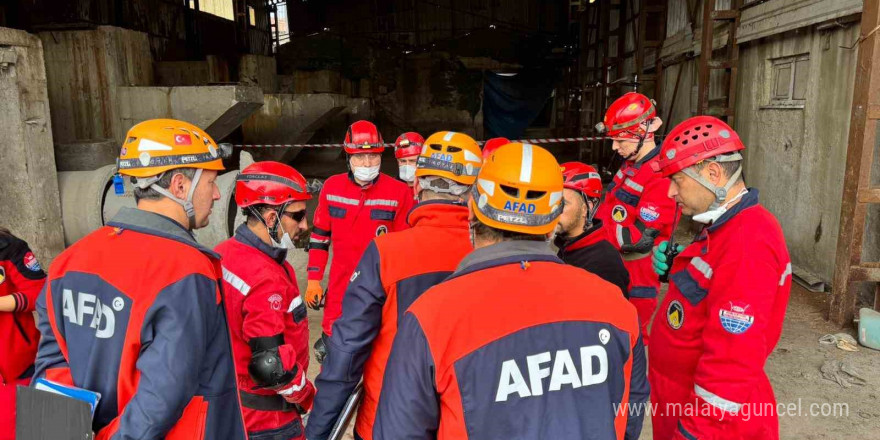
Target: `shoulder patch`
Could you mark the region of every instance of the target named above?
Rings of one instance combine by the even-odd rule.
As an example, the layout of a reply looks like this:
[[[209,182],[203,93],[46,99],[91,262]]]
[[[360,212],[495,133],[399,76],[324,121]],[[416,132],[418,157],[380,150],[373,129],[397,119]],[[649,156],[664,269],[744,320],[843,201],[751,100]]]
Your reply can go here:
[[[755,316],[748,314],[749,304],[729,302],[728,307],[719,309],[719,318],[723,328],[730,333],[735,334],[742,334],[750,328],[754,322]]]
[[[23,259],[25,266],[30,270],[34,272],[38,272],[42,270],[42,268],[39,262],[36,258],[32,252],[28,251],[25,255]]]
[[[658,211],[656,205],[648,204],[640,208],[639,215],[642,220],[646,222],[653,222],[659,219],[660,215]]]
[[[5,272],[5,268],[2,266],[0,266],[0,285],[2,285],[5,281],[6,276]]]

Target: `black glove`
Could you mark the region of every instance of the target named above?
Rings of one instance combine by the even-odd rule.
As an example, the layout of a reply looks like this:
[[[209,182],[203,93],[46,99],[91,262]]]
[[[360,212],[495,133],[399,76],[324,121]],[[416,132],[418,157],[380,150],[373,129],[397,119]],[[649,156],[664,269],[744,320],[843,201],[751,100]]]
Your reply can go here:
[[[638,242],[633,244],[626,244],[621,246],[620,251],[624,253],[637,253],[644,254],[650,252],[653,247],[655,239],[659,236],[660,231],[658,229],[650,228],[646,228]]]

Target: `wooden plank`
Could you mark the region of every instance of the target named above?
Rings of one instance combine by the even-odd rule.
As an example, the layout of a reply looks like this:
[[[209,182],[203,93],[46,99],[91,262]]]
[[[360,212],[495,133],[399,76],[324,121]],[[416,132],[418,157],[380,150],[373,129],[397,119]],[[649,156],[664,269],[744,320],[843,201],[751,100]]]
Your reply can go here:
[[[714,9],[714,1],[703,1],[703,19],[701,45],[701,52],[698,64],[698,114],[708,114],[709,100],[709,90],[710,70],[707,65],[711,59],[712,55],[714,27],[710,18],[710,14]]]
[[[840,222],[831,300],[827,317],[838,325],[851,325],[855,311],[857,295],[853,266],[860,266],[867,211],[867,205],[858,201],[859,189],[869,187],[870,172],[876,135],[876,121],[868,119],[868,109],[880,104],[880,93],[875,85],[880,84],[880,45],[876,34],[862,41],[858,51],[857,68],[854,88],[841,209]],[[860,25],[860,35],[867,35],[880,24],[880,0],[865,0]]]
[[[733,21],[739,17],[739,11],[735,10],[716,10],[712,11],[710,15],[712,20],[725,21]]]
[[[732,116],[735,114],[734,109],[728,107],[728,108],[711,107],[706,109],[706,110],[703,114],[717,117]]]
[[[710,60],[708,63],[708,68],[717,70],[720,69],[731,69],[736,63],[735,61],[727,60]]]
[[[880,187],[870,188],[862,189],[858,191],[858,202],[868,204],[880,204]]]
[[[880,267],[853,266],[851,269],[850,282],[880,282]],[[855,295],[856,291],[848,292]]]

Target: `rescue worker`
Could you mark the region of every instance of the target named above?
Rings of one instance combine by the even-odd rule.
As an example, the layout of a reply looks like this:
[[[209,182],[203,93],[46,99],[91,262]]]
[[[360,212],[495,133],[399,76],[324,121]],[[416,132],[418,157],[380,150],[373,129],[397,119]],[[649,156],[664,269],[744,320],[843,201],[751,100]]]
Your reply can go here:
[[[608,240],[601,221],[593,217],[600,205],[602,186],[601,178],[594,167],[578,162],[569,162],[561,165],[563,170],[564,188],[563,193],[564,205],[556,231],[555,244],[558,249],[557,256],[566,263],[586,270],[619,287],[624,296],[628,297],[629,276],[619,252]]]
[[[675,212],[675,202],[667,195],[669,182],[654,173],[650,164],[656,161],[661,148],[655,143],[654,135],[662,123],[657,115],[654,102],[643,94],[630,92],[613,102],[606,112],[603,123],[597,124],[597,129],[613,140],[612,149],[625,160],[608,187],[605,198],[596,215],[603,225],[610,241],[621,253],[630,277],[629,299],[638,309],[644,343],[649,344],[648,326],[656,308],[660,282],[651,265],[651,250],[655,243],[671,238]]]
[[[745,147],[736,133],[721,120],[708,116],[698,116],[682,122],[669,133],[659,160],[652,166],[671,181],[669,193],[682,208],[682,213],[705,225],[692,244],[675,256],[665,254],[670,243],[663,241],[654,252],[654,265],[659,275],[669,272],[669,288],[653,326],[649,376],[652,386],[651,402],[659,409],[653,416],[654,439],[779,439],[778,420],[775,411],[776,401],[764,366],[780,337],[791,284],[791,265],[782,230],[776,218],[758,202],[758,189],[746,187],[742,177],[742,151]],[[669,412],[670,405],[678,405],[685,411]]]
[[[361,120],[351,125],[345,135],[344,149],[348,157],[349,173],[332,176],[326,180],[320,193],[313,222],[307,271],[308,283],[306,294],[306,303],[315,310],[326,305],[322,322],[323,336],[316,341],[315,352],[318,363],[323,362],[326,340],[332,332],[332,325],[341,313],[342,299],[357,262],[372,239],[383,234],[407,228],[406,217],[414,202],[412,190],[405,184],[379,172],[381,157],[385,145],[375,125],[370,122]],[[328,259],[328,252],[332,242],[334,254],[330,270],[329,285],[326,292],[321,284]]]
[[[413,132],[407,132],[402,134],[396,139],[394,152],[399,166],[399,176],[400,180],[406,183],[410,188],[414,188],[415,180],[416,162],[424,143],[424,139],[420,134]],[[418,196],[414,192],[414,197]]]
[[[221,197],[215,179],[223,167],[217,145],[207,133],[192,124],[176,120],[158,119],[139,123],[128,131],[117,162],[118,172],[132,180],[137,208],[123,208],[107,225],[91,233],[58,255],[49,269],[48,282],[37,302],[41,335],[35,376],[101,393],[92,423],[98,439],[245,439],[237,391],[234,366],[220,281],[222,277],[219,255],[197,243],[191,231],[207,226],[213,203]]]
[[[486,141],[485,142],[482,149],[482,154],[484,162],[496,149],[511,142],[507,138],[501,137],[495,137],[497,138],[492,138]]]
[[[306,307],[300,295],[293,267],[286,260],[288,252],[295,249],[294,241],[308,229],[306,217],[306,201],[310,199],[305,178],[293,168],[279,162],[256,162],[244,169],[236,178],[235,201],[248,221],[238,227],[234,236],[217,246],[216,250],[222,257],[223,283],[227,298],[227,311],[237,369],[238,383],[245,426],[250,440],[287,440],[304,438],[301,413],[310,410],[315,388],[306,378],[309,362],[309,337]]]
[[[343,301],[343,314],[335,323],[326,360],[316,382],[319,389],[314,412],[310,417],[306,436],[311,440],[325,440],[362,374],[364,379],[364,397],[359,410],[354,431],[356,438],[370,440],[386,363],[397,328],[398,317],[426,290],[449,276],[464,256],[472,250],[468,229],[468,210],[463,200],[475,180],[482,161],[479,145],[469,135],[453,132],[438,132],[429,137],[418,159],[416,174],[420,203],[413,209],[408,218],[411,229],[378,237],[370,244],[360,262]]]
[[[39,339],[39,332],[36,327],[33,314],[36,299],[45,282],[46,275],[27,243],[11,234],[7,229],[0,227],[0,337],[4,341],[0,346],[0,440],[11,440],[15,438],[16,386],[27,386],[30,382]]]
[[[648,396],[645,355],[640,338],[637,312],[614,285],[581,269],[566,265],[554,255],[547,244],[562,212],[563,180],[558,163],[548,151],[534,145],[514,143],[499,147],[482,166],[469,202],[470,228],[475,250],[465,257],[451,276],[419,297],[401,318],[387,367],[373,435],[377,439],[510,439],[638,439],[643,417],[617,407],[626,403],[643,404]],[[574,285],[591,295],[571,295]]]

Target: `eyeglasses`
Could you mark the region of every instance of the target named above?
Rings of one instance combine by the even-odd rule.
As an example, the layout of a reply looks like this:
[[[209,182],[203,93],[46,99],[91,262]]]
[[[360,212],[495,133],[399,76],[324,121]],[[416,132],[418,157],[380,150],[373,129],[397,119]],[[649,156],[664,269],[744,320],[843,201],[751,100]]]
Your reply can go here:
[[[288,212],[286,211],[282,212],[282,215],[290,217],[293,220],[298,223],[302,221],[305,217],[306,215],[306,211],[307,210],[303,209],[298,211]]]

